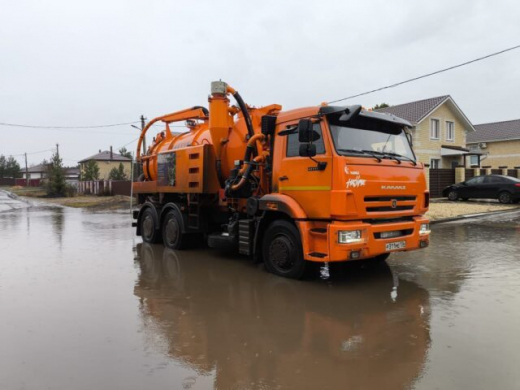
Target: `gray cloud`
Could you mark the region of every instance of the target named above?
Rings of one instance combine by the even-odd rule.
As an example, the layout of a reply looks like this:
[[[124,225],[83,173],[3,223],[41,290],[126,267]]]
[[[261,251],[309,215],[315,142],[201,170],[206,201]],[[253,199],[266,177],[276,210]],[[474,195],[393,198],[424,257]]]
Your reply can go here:
[[[0,122],[49,125],[90,125],[138,120],[141,114],[152,117],[194,105],[206,104],[210,81],[222,78],[238,89],[251,105],[279,103],[288,108],[318,104],[419,75],[520,43],[520,25],[517,19],[520,6],[516,1],[429,2],[405,1],[346,2],[342,1],[264,1],[260,3],[241,1],[68,1],[56,0],[51,2],[31,1],[3,2],[0,18]],[[520,50],[442,75],[352,101],[369,107],[383,101],[393,104],[450,93],[474,123],[520,118],[517,104],[520,88]],[[0,127],[0,153],[13,154],[51,148],[57,141],[67,164],[113,145],[120,146],[138,136],[129,126],[102,130],[112,134],[20,129]],[[45,154],[31,156],[31,162],[38,163]]]

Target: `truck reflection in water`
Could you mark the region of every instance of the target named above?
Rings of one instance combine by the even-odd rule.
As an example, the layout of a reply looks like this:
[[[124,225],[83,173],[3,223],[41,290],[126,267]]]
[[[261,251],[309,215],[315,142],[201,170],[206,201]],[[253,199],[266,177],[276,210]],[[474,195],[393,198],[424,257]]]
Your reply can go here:
[[[201,375],[214,375],[214,387],[219,389],[252,388],[339,389],[394,389],[409,388],[421,374],[430,342],[429,324],[430,317],[428,292],[415,284],[399,279],[386,264],[364,268],[350,266],[339,280],[301,282],[283,279],[257,270],[258,266],[245,262],[240,258],[204,250],[176,252],[158,245],[138,244],[136,248],[136,263],[141,272],[135,286],[135,294],[140,300],[146,338],[153,348],[161,348],[178,363],[189,366]]]

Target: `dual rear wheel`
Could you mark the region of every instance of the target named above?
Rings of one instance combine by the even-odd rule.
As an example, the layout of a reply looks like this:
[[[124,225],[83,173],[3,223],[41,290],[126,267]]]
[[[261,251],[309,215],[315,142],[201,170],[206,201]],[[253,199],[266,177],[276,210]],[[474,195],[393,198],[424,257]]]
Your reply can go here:
[[[168,211],[163,219],[161,229],[159,229],[159,221],[157,221],[156,214],[148,207],[143,213],[140,222],[140,230],[143,241],[147,243],[157,243],[162,241],[165,246],[171,249],[184,249],[192,236],[182,233],[182,218],[179,213],[172,210]]]

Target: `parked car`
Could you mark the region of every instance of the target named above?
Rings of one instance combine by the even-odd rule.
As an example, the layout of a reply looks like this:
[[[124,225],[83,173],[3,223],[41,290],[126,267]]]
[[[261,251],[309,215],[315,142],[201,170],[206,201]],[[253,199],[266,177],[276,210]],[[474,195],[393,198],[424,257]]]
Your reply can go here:
[[[514,177],[499,175],[487,175],[474,177],[466,181],[448,186],[443,190],[442,195],[452,201],[460,199],[467,200],[471,198],[497,199],[502,203],[507,204],[512,202],[517,203],[520,201],[520,180]]]

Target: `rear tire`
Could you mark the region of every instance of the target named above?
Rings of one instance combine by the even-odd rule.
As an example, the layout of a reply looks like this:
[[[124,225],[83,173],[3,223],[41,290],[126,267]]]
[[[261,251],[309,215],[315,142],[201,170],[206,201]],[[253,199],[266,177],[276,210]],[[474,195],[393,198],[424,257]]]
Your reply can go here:
[[[140,229],[142,238],[144,242],[152,244],[160,241],[160,232],[158,229],[158,223],[155,216],[155,213],[148,206],[143,212],[143,214],[140,220]]]
[[[262,245],[262,254],[264,262],[268,271],[276,275],[293,279],[301,279],[306,271],[307,263],[303,257],[302,245],[298,229],[290,222],[283,220],[278,220],[271,223],[268,227],[264,235]]]
[[[503,192],[499,193],[498,198],[499,202],[503,204],[510,204],[512,200],[512,197],[510,193],[506,191],[501,191]]]
[[[172,211],[167,212],[164,218],[162,226],[162,234],[163,242],[165,246],[171,249],[176,250],[185,249],[188,239],[187,235],[182,232],[182,222],[181,217],[178,212]]]
[[[451,201],[457,201],[459,197],[458,194],[459,193],[455,190],[450,190],[448,194],[448,199]]]

